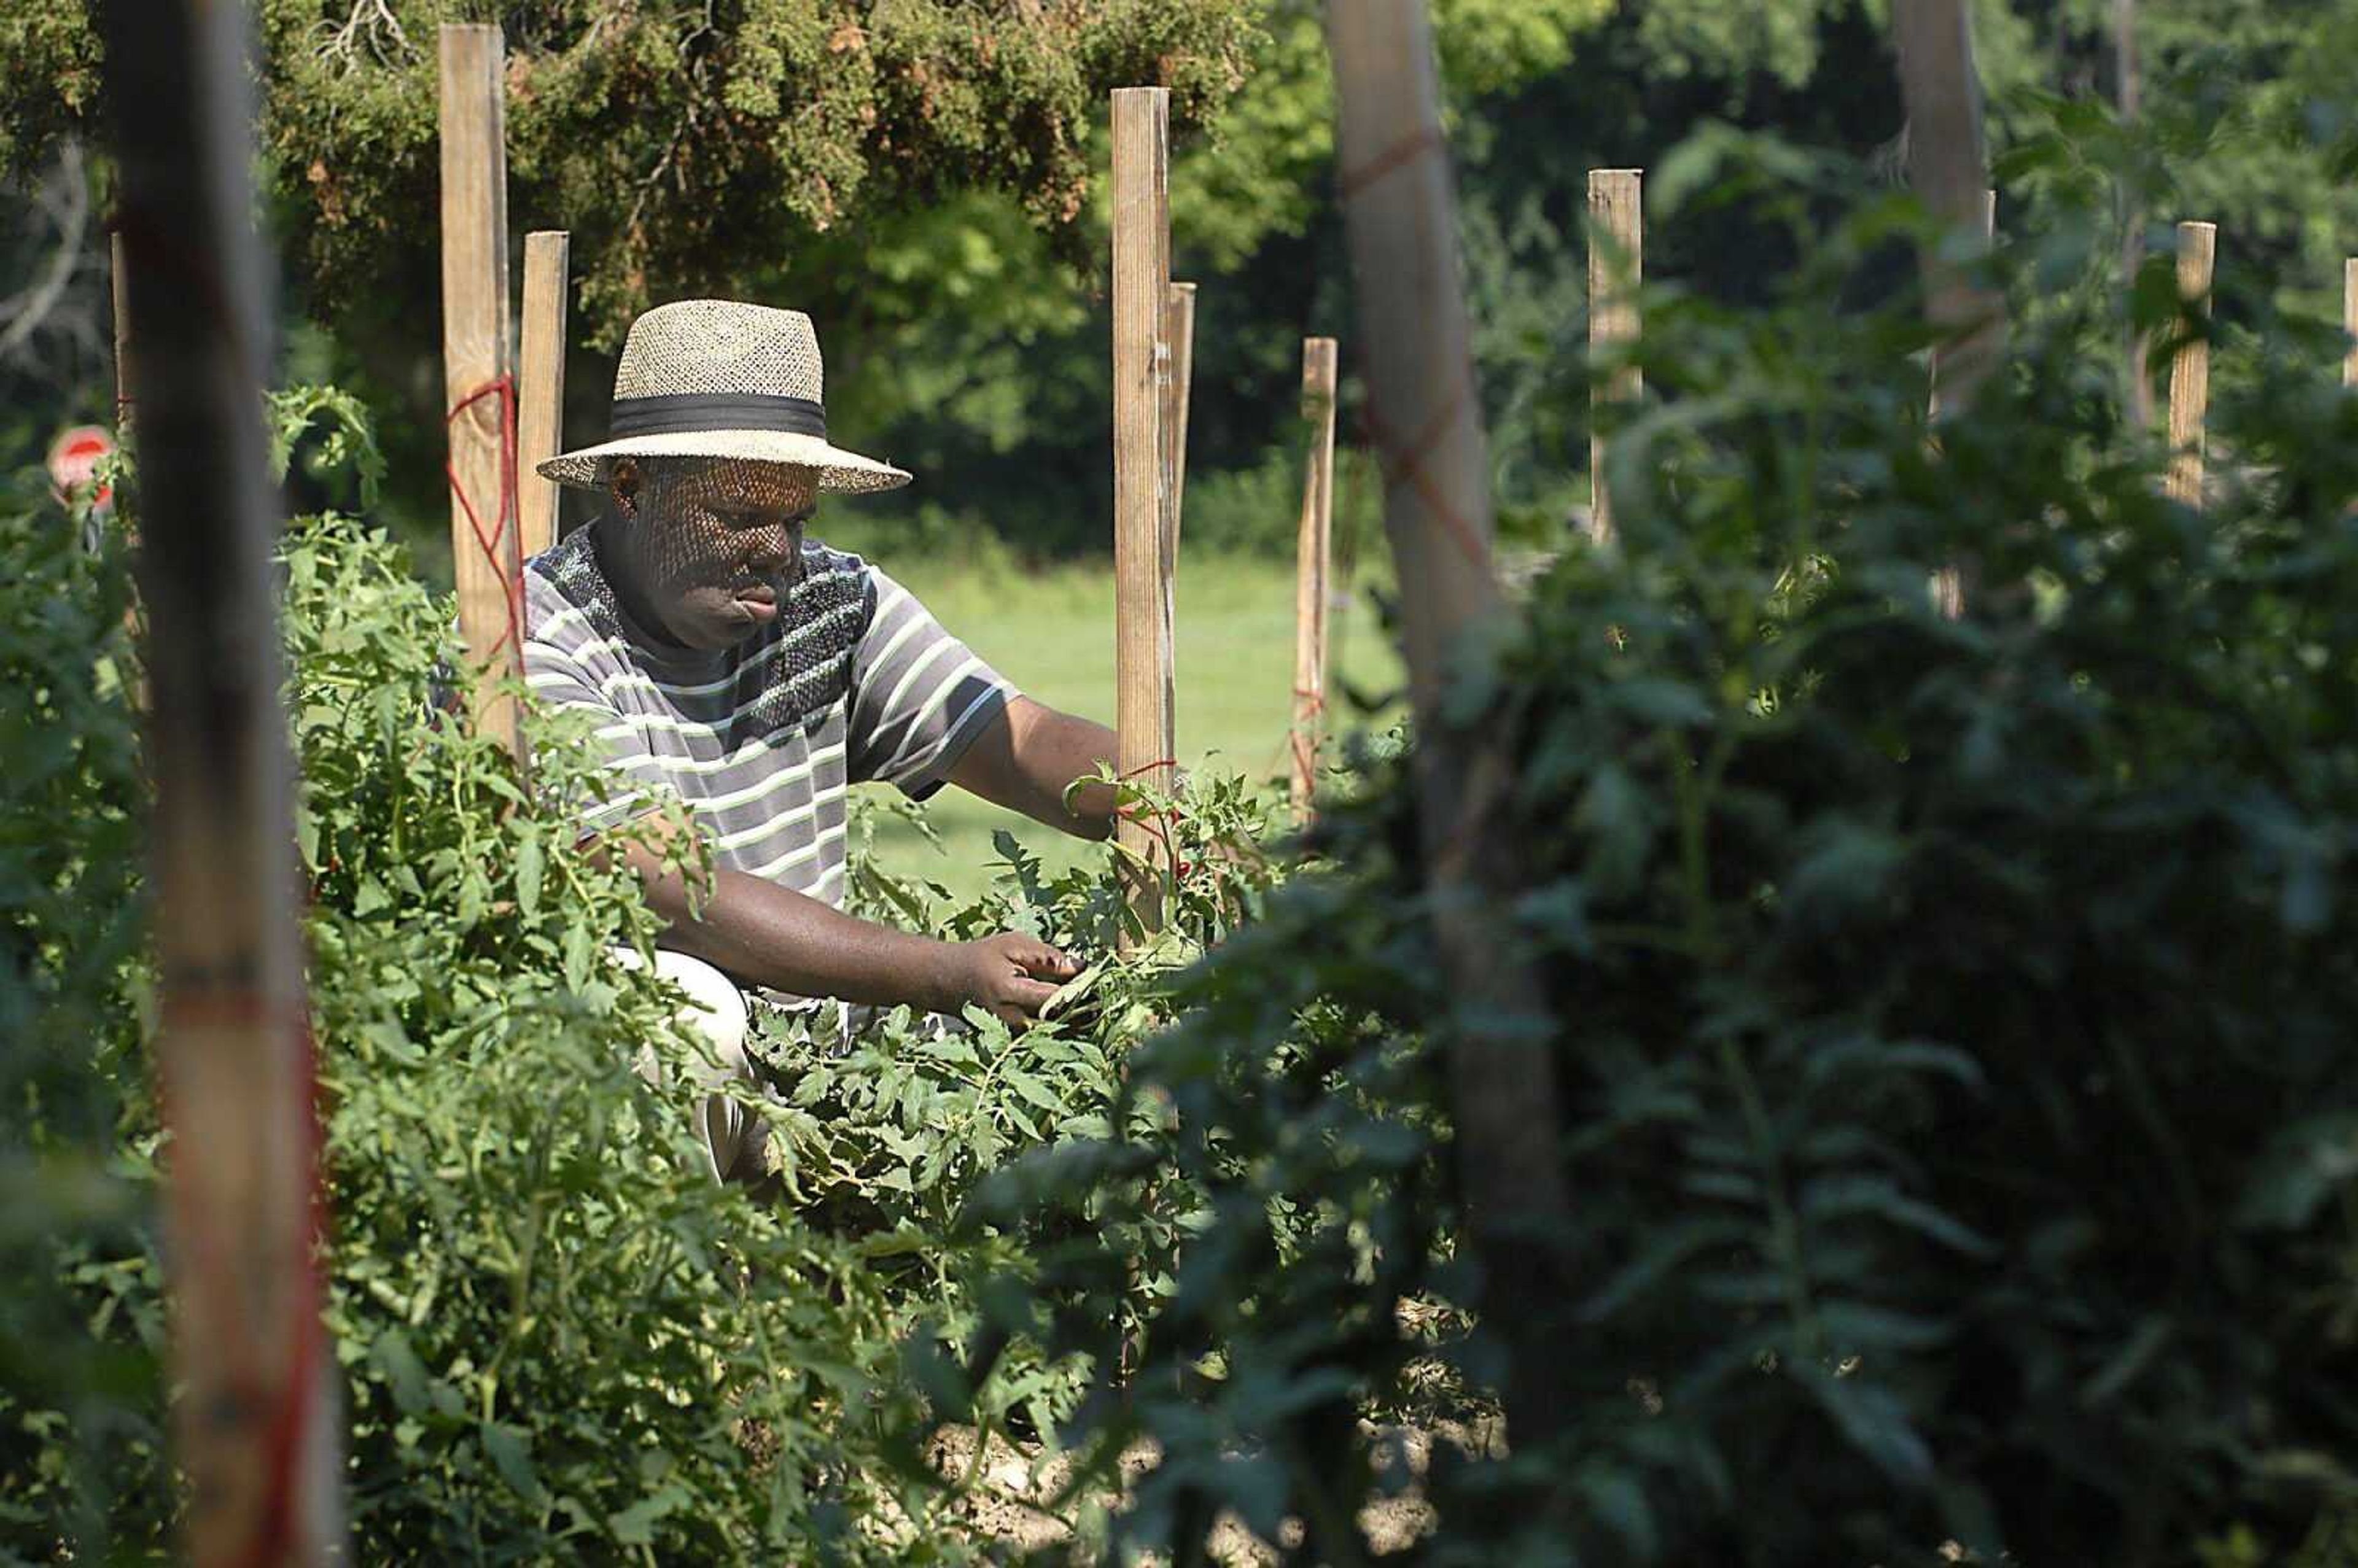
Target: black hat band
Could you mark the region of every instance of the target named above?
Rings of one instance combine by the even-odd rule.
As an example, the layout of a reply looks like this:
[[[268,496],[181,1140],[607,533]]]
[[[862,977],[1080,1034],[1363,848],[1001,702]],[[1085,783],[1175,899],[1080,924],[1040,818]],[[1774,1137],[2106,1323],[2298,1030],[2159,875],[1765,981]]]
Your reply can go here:
[[[824,407],[818,401],[791,396],[748,394],[681,394],[614,399],[611,405],[610,438],[617,439],[641,436],[747,430],[771,430],[827,438]]]

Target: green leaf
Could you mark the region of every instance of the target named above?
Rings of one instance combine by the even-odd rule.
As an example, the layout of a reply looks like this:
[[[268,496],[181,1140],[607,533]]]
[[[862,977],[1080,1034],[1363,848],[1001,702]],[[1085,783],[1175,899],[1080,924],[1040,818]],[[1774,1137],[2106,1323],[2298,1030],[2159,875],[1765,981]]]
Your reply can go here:
[[[532,835],[525,838],[518,849],[515,868],[515,881],[519,909],[526,918],[538,915],[545,866],[544,852],[540,837]]]
[[[529,1505],[538,1509],[544,1503],[546,1495],[533,1465],[529,1434],[510,1426],[488,1421],[480,1423],[480,1440],[502,1477],[517,1495]]]

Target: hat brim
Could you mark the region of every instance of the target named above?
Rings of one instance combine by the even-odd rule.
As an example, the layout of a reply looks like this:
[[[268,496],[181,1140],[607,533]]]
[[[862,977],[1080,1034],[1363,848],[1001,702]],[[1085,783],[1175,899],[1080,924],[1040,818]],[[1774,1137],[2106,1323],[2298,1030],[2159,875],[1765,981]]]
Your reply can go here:
[[[835,447],[817,436],[771,430],[712,430],[629,437],[564,453],[535,465],[542,477],[568,485],[592,489],[600,484],[600,462],[620,457],[703,457],[773,462],[817,469],[822,492],[869,494],[909,484],[912,475],[897,467]]]

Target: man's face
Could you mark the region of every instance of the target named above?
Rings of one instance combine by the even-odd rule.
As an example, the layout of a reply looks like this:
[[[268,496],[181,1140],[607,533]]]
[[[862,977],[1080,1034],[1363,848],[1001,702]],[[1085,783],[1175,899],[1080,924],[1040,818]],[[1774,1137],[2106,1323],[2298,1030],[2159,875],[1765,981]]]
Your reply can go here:
[[[809,468],[738,460],[659,458],[618,461],[609,481],[622,524],[613,562],[628,578],[661,631],[690,648],[717,652],[741,643],[777,617],[792,587],[800,580],[803,527],[817,504],[817,473]]]

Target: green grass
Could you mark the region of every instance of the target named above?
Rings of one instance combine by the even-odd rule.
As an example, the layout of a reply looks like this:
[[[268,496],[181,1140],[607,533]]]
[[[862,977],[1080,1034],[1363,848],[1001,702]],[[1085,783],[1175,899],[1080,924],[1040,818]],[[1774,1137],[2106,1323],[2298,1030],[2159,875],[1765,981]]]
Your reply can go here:
[[[1294,574],[1290,567],[1243,558],[1211,558],[1183,563],[1176,593],[1176,721],[1179,760],[1189,769],[1234,773],[1281,787],[1291,717],[1294,652]],[[1113,579],[1109,565],[1062,565],[1030,573],[1004,568],[966,572],[889,555],[878,563],[918,596],[946,627],[1036,701],[1111,725],[1115,716]],[[889,869],[930,879],[963,898],[987,888],[997,856],[991,835],[1003,827],[1056,868],[1101,851],[950,787],[929,802],[925,812],[949,850],[939,854],[911,827],[890,817],[878,825],[878,854]],[[1338,683],[1388,695],[1401,680],[1401,665],[1364,593],[1330,611],[1330,719],[1338,727],[1356,721]]]

